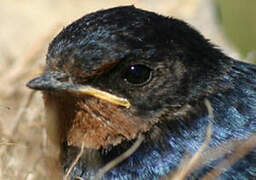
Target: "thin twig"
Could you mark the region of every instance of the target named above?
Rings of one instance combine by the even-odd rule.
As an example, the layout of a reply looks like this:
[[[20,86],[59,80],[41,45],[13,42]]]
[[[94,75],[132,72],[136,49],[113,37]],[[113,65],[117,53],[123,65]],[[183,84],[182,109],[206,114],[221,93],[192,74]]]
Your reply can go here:
[[[76,176],[75,179],[80,180],[86,180],[81,177]]]
[[[174,174],[173,176],[171,173],[172,180],[182,180],[184,179],[196,168],[199,161],[201,157],[201,155],[207,148],[211,140],[212,131],[213,127],[212,128],[213,124],[212,124],[214,116],[213,115],[213,110],[209,100],[205,99],[205,101],[204,102],[207,108],[209,117],[210,119],[207,129],[206,139],[205,140],[201,146],[193,156],[188,160],[184,160],[183,163],[180,164],[178,169]]]
[[[11,146],[17,145],[15,144],[17,143],[8,142],[0,142],[0,145]]]
[[[143,141],[145,137],[143,135],[139,135],[139,136],[135,143],[125,152],[113,160],[108,163],[102,168],[99,170],[95,177],[95,180],[100,180],[103,175],[111,169],[116,166],[123,161],[133,154],[141,144]]]
[[[26,98],[25,96],[25,98],[22,105],[21,106],[15,118],[14,117],[14,122],[16,122],[16,124],[12,131],[12,134],[17,131],[18,125],[19,127],[19,122],[21,122],[20,120],[22,119],[25,113],[25,112],[29,106],[32,101],[33,98],[35,93],[37,92],[33,90],[33,91],[30,92]]]
[[[216,147],[211,148],[208,150],[207,150],[201,154],[200,159],[198,163],[196,168],[199,169],[203,168],[206,164],[213,161],[218,159],[222,157],[228,153],[229,153],[238,146],[241,145],[241,140],[231,140],[224,142]]]
[[[236,148],[234,152],[231,156],[224,160],[220,163],[212,170],[205,175],[201,180],[211,180],[216,179],[225,171],[235,163],[247,154],[253,150],[256,146],[256,134],[253,134],[245,141]]]
[[[84,142],[83,142],[79,153],[76,157],[74,161],[72,163],[70,167],[65,175],[63,179],[66,180],[68,180],[68,178],[71,172],[79,160],[83,154],[84,150]]]
[[[19,109],[19,110],[13,121],[15,122],[15,126],[12,129],[10,134],[14,135],[14,132],[17,132],[18,127],[21,121],[20,121],[23,117],[27,108],[28,108],[34,96],[35,92],[36,91],[32,91],[28,94],[29,95],[25,97],[21,106]],[[0,157],[2,156],[4,152],[6,152],[8,146],[3,146],[0,150]]]
[[[196,169],[199,164],[201,157],[202,153],[205,151],[209,144],[211,140],[213,121],[214,117],[213,114],[213,110],[210,102],[208,101],[210,100],[205,99],[204,102],[208,111],[209,120],[209,124],[207,128],[206,138],[203,143],[194,155],[189,159],[185,157],[181,162],[181,163],[176,171],[174,172],[169,173],[168,175],[162,178],[162,180],[167,179],[177,180],[181,180],[186,179],[187,176],[195,169]]]

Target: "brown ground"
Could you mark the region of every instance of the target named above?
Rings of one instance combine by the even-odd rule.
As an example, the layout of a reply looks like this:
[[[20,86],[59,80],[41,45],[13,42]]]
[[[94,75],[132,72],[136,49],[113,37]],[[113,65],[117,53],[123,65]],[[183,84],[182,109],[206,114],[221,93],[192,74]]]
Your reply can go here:
[[[162,14],[181,18],[185,20],[201,31],[203,34],[219,45],[229,54],[234,57],[238,57],[237,53],[231,50],[224,39],[215,22],[213,9],[209,0],[161,0],[157,1],[149,0],[124,0],[120,1],[114,0],[42,0],[44,1],[36,0],[1,0],[0,5],[0,80],[1,84],[0,89],[0,179],[8,179],[12,180],[17,179],[37,180],[42,179],[57,179],[54,177],[47,177],[44,162],[47,142],[43,114],[43,106],[40,93],[32,91],[24,86],[29,80],[42,72],[47,47],[50,41],[62,28],[81,16],[93,11],[119,5],[132,5],[157,12]]]

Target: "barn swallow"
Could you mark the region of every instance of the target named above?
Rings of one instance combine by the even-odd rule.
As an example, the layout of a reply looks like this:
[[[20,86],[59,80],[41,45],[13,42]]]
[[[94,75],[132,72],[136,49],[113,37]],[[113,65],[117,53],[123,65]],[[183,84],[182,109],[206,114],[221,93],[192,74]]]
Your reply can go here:
[[[83,153],[69,175],[70,179],[75,179],[79,177],[89,180],[94,179],[99,169],[129,149],[140,135],[144,135],[144,141],[132,155],[105,173],[101,178],[105,180],[156,180],[174,171],[179,165],[185,155],[192,155],[197,152],[204,141],[207,128],[210,120],[204,100],[208,99],[212,106],[214,117],[212,121],[213,128],[209,147],[214,148],[230,140],[243,140],[248,138],[256,132],[256,66],[237,61],[229,57],[206,39],[197,31],[183,21],[136,8],[132,6],[124,6],[98,11],[84,16],[62,30],[54,39],[49,46],[44,73],[27,84],[29,88],[42,91],[48,121],[56,121],[55,126],[48,128],[49,138],[61,144],[61,161],[64,172],[68,170],[83,145],[84,149]],[[256,147],[244,157],[223,171],[218,178],[223,179],[251,179],[256,178]],[[205,166],[190,173],[187,179],[199,179],[216,166],[224,157],[207,162]]]

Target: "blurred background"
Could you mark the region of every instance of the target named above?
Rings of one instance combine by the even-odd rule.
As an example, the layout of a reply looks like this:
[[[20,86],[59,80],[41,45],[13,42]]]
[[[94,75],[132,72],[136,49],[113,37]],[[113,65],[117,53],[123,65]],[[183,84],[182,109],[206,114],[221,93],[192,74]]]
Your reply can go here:
[[[46,136],[42,99],[40,93],[31,91],[25,86],[28,81],[39,74],[43,71],[48,44],[63,28],[75,20],[86,14],[97,10],[104,9],[120,5],[131,5],[165,15],[182,19],[190,24],[215,44],[227,54],[234,58],[252,63],[256,63],[255,53],[256,49],[256,23],[255,19],[256,15],[256,0],[157,0],[87,0],[0,0],[0,108],[0,180],[5,179],[25,179],[30,180],[37,179],[57,179],[54,175],[47,176],[47,170],[45,167],[45,160],[51,158],[47,151],[48,142]]]
[[[218,19],[224,31],[226,36],[233,44],[236,48],[243,58],[247,58],[256,64],[255,52],[256,54],[256,19],[255,21],[256,13],[255,9],[256,7],[256,1],[252,0],[218,0],[216,3],[217,7]]]

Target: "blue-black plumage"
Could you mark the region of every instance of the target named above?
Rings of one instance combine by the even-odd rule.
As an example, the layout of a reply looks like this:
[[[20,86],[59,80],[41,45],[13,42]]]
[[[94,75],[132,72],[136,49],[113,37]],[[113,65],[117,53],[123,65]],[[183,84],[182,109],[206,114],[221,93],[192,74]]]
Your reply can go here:
[[[223,53],[206,39],[198,32],[182,21],[139,9],[132,6],[128,6],[99,11],[85,16],[65,28],[51,43],[47,56],[47,66],[43,75],[27,84],[31,88],[43,91],[47,115],[54,109],[56,121],[60,122],[57,130],[62,148],[61,160],[65,172],[69,169],[80,149],[81,145],[85,146],[84,152],[69,175],[70,178],[81,177],[85,179],[94,179],[98,170],[130,148],[139,135],[143,134],[145,139],[138,149],[129,157],[103,175],[102,179],[126,180],[131,179],[135,180],[158,179],[174,172],[179,166],[185,156],[193,156],[204,142],[208,125],[212,122],[213,128],[208,149],[219,147],[228,142],[243,142],[256,133],[256,66],[234,60]],[[239,160],[224,169],[218,179],[256,179],[256,147]],[[198,179],[217,167],[219,163],[231,156],[238,147],[234,146],[221,156],[216,158],[209,156],[203,166],[195,169],[187,175],[187,179]],[[211,120],[204,102],[207,98],[213,109],[214,118]]]

